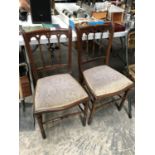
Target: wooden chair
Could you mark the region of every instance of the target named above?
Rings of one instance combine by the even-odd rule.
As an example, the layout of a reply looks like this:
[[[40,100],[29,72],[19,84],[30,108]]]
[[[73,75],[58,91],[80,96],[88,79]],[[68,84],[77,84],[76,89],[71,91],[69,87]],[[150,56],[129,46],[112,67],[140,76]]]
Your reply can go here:
[[[45,120],[44,123],[42,118],[43,114],[51,112],[55,112],[67,110],[73,107],[78,106],[80,107],[80,111],[67,114],[60,116],[51,120],[54,121],[60,120],[66,117],[71,116],[82,113],[84,115],[83,120],[83,124],[86,125],[88,95],[76,80],[71,76],[72,52],[72,34],[70,29],[64,29],[54,30],[44,29],[42,30],[38,30],[31,32],[23,32],[23,35],[29,59],[33,77],[36,84],[34,98],[34,115],[36,116],[41,132],[43,138],[46,138],[45,130],[44,129],[43,124],[49,122]],[[55,49],[54,54],[54,58],[50,52],[50,48],[45,45],[41,44],[42,40],[42,36],[47,38],[47,44],[49,47],[51,42],[57,43],[59,48]],[[31,40],[38,44],[38,48],[34,53],[32,51]],[[67,45],[62,48],[63,44],[60,42],[67,40]]]
[[[118,108],[120,111],[126,98],[129,90],[132,86],[133,82],[123,75],[109,66],[109,61],[111,45],[112,45],[113,33],[113,27],[111,23],[108,23],[103,25],[89,26],[82,27],[78,26],[76,28],[78,43],[78,60],[79,68],[80,80],[83,85],[84,85],[90,96],[91,101],[93,106],[89,106],[90,112],[89,121],[88,119],[88,124],[91,124],[93,116],[97,108],[101,107],[101,106],[109,104],[109,103],[101,105],[98,106],[97,104],[100,100],[118,95],[122,100],[120,104],[119,103]],[[103,39],[104,35],[108,35],[108,39]],[[91,44],[90,45],[88,39],[92,38]]]

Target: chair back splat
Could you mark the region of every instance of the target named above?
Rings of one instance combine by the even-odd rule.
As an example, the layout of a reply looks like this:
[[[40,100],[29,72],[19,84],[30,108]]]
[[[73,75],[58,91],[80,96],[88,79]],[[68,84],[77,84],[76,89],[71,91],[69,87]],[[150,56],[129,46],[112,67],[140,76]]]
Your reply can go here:
[[[67,72],[71,72],[71,62],[72,36],[71,29],[63,29],[57,30],[41,29],[42,30],[38,30],[31,32],[24,32],[23,35],[25,41],[25,45],[27,49],[28,54],[31,67],[33,75],[34,80],[37,82],[38,78],[53,74],[55,73],[55,70],[62,72],[66,71],[67,68]],[[42,42],[42,38],[46,39],[47,44],[43,44]]]
[[[110,22],[103,25],[89,26],[82,26],[84,27],[78,26],[76,27],[78,46],[78,60],[80,75],[84,69],[90,68],[92,63],[98,65],[101,63],[102,64],[110,65],[109,64],[109,60],[112,43],[113,37],[113,31],[114,33],[112,22],[111,24]]]

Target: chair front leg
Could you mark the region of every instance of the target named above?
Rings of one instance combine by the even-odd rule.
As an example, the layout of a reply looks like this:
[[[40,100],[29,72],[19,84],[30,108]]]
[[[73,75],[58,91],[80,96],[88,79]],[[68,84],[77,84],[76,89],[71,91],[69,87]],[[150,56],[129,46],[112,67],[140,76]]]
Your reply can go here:
[[[33,118],[34,122],[33,123],[35,129],[35,114],[33,112]]]
[[[23,112],[25,112],[25,102],[24,97],[21,101],[23,109]]]
[[[129,96],[128,103],[128,110],[129,110],[128,114],[129,118],[132,118],[132,107],[131,96]]]
[[[36,114],[37,119],[39,126],[42,136],[43,139],[47,138],[46,137],[45,131],[43,127],[42,116],[42,114]]]
[[[124,95],[120,104],[118,107],[119,112],[122,108],[124,104],[125,100],[127,97],[129,90],[125,91]]]
[[[88,121],[88,125],[90,125],[92,123],[92,119],[96,109],[95,108],[95,100],[92,104],[92,109],[90,109],[90,115]]]
[[[83,125],[86,126],[87,117],[88,111],[88,102],[84,103],[84,118]]]

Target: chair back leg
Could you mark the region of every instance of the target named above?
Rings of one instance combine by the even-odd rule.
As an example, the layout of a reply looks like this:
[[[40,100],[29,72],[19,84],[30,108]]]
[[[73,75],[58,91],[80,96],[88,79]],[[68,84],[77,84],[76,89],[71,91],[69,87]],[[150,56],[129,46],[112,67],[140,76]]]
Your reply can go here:
[[[41,133],[43,139],[47,138],[46,137],[45,131],[43,127],[42,116],[42,114],[38,114],[36,115],[39,126]]]
[[[88,124],[89,126],[92,122],[92,119],[96,109],[95,106],[95,102],[93,102],[92,105],[92,109],[90,109],[90,115],[88,120]]]
[[[122,100],[119,106],[118,107],[119,112],[122,108],[127,97],[129,90],[129,88],[126,92],[125,90],[124,96],[123,94]]]

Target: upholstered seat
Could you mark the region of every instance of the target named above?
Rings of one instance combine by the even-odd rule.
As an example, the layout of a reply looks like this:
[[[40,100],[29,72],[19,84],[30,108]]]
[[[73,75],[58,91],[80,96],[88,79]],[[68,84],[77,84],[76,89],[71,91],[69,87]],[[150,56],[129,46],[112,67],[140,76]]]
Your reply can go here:
[[[68,106],[74,103],[87,98],[88,96],[84,90],[74,78],[69,74],[57,74],[59,75],[55,75],[39,79],[37,82],[35,97],[35,112],[41,112],[49,110],[60,109],[64,106]]]
[[[96,97],[108,94],[114,93],[118,91],[122,90],[128,87],[129,86],[131,86],[133,82],[117,71],[106,65],[102,65],[100,66],[94,67],[90,69],[84,71],[83,74],[86,82],[91,91]]]

